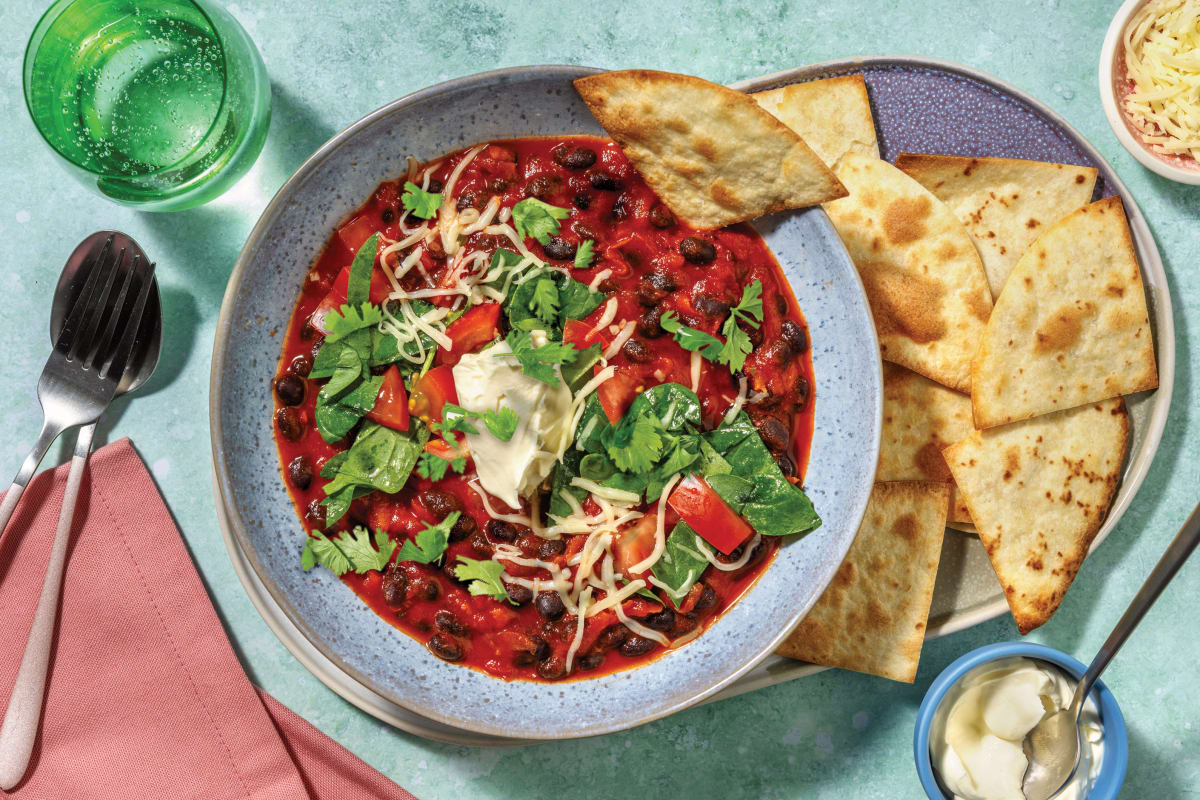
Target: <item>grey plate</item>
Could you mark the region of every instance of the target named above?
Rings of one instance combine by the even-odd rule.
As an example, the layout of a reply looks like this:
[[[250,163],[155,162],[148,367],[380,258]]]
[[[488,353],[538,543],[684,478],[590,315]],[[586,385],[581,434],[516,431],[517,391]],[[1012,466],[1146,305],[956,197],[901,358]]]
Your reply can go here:
[[[817,532],[787,544],[759,582],[702,637],[642,667],[594,679],[551,684],[500,681],[479,672],[445,664],[373,612],[326,570],[300,570],[301,531],[283,484],[271,432],[271,380],[280,354],[278,332],[285,329],[301,283],[330,232],[383,180],[403,174],[408,153],[426,159],[488,138],[565,133],[602,134],[569,82],[594,70],[577,67],[530,67],[479,74],[426,89],[379,109],[332,138],[289,179],[261,216],[233,270],[219,318],[213,357],[210,415],[217,487],[231,533],[269,595],[299,632],[325,658],[357,682],[393,704],[443,724],[491,736],[545,739],[593,735],[627,728],[670,714],[722,690],[770,653],[816,601],[847,551],[863,514],[875,471],[881,412],[881,378],[877,344],[861,284],[839,240],[820,208],[781,214],[758,221],[758,226],[783,268],[811,327],[816,388],[816,428],[806,485],[826,524]]]

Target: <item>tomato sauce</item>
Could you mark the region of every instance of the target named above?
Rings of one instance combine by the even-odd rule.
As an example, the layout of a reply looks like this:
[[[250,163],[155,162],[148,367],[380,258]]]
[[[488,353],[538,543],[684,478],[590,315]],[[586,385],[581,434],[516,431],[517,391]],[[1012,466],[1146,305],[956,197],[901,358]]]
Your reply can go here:
[[[813,430],[812,369],[807,326],[783,275],[761,237],[748,225],[698,232],[674,218],[611,140],[575,136],[495,141],[479,153],[459,177],[446,204],[481,209],[495,196],[506,209],[530,195],[573,212],[549,246],[526,238],[524,246],[551,265],[568,268],[571,277],[616,299],[615,321],[597,334],[606,347],[622,332],[612,327],[625,320],[634,325],[634,334],[609,361],[618,373],[603,385],[602,402],[624,409],[641,390],[668,381],[692,387],[692,355],[660,330],[661,315],[670,311],[685,325],[720,337],[722,322],[747,285],[762,281],[763,320],[759,329],[745,328],[754,346],[742,370],[750,400],[744,405],[785,474],[802,482]],[[589,618],[570,674],[562,664],[576,630],[576,617],[514,593],[518,606],[469,593],[449,567],[408,562],[394,563],[388,572],[347,573],[342,580],[378,614],[443,657],[505,679],[540,680],[589,677],[634,666],[667,651],[660,645],[643,652],[622,643],[632,638],[611,609]],[[369,200],[332,235],[302,287],[283,345],[277,376],[276,438],[285,480],[306,530],[325,530],[321,466],[349,442],[325,443],[313,424],[318,383],[306,377],[323,339],[311,320],[362,243],[377,231],[385,244],[405,238],[400,222],[416,223],[399,201],[406,178],[382,183]],[[443,517],[429,501],[432,492],[447,494],[473,523],[470,534],[450,543],[441,564],[453,565],[458,555],[488,559],[497,541],[511,541],[528,555],[563,565],[582,544],[582,534],[549,543],[525,527],[494,521],[469,483],[475,472],[469,467],[464,475],[451,473],[435,483],[414,473],[398,495],[375,493],[357,500],[328,533],[364,524],[400,542]],[[757,579],[773,560],[779,539],[765,535],[742,567],[728,572],[710,566],[679,608],[636,594],[621,605],[627,615],[668,636],[675,647],[699,635]],[[739,394],[739,381],[726,367],[703,361],[698,390],[705,429],[718,425]],[[466,150],[432,161],[431,191],[445,186]],[[481,231],[468,236],[463,247],[477,250],[514,249],[512,241]],[[448,262],[425,255],[420,262],[433,284],[444,280]],[[585,240],[594,241],[594,258],[586,269],[574,269],[574,250]],[[380,303],[388,288],[377,264],[370,294]],[[546,571],[507,563],[511,576],[542,577]],[[408,290],[423,284],[419,270],[411,270],[401,283]],[[582,322],[592,330],[605,314],[604,302]],[[665,527],[669,532],[679,518],[668,506]],[[566,156],[576,149],[591,151],[595,158]],[[744,555],[741,548],[722,559],[731,562]],[[450,354],[439,350],[438,364]]]

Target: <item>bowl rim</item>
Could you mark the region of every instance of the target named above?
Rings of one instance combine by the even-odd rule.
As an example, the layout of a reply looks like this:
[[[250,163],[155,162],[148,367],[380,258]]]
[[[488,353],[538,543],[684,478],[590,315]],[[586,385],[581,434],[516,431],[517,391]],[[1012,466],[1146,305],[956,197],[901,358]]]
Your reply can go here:
[[[1122,33],[1130,17],[1151,0],[1126,0],[1114,16],[1105,35],[1100,52],[1098,68],[1098,85],[1103,111],[1109,125],[1120,144],[1143,166],[1159,175],[1179,183],[1191,185],[1200,185],[1200,169],[1187,169],[1173,165],[1156,156],[1129,131],[1124,114],[1118,106],[1113,80],[1114,72],[1114,60],[1121,44]]]
[[[929,745],[931,724],[936,711],[948,691],[969,671],[981,665],[1014,656],[1034,658],[1052,663],[1077,680],[1085,673],[1087,666],[1072,656],[1047,645],[1031,642],[1010,641],[988,644],[962,655],[945,668],[929,687],[919,707],[913,737],[914,759],[920,782],[930,800],[949,800],[937,782]],[[1097,780],[1085,800],[1115,800],[1122,785],[1128,767],[1128,732],[1123,715],[1114,695],[1102,680],[1097,680],[1089,695],[1098,704],[1100,716],[1104,723],[1104,751]]]
[[[535,71],[543,76],[576,77],[608,71],[584,65],[559,64],[555,65],[522,65],[459,76],[409,93],[370,112],[331,136],[289,176],[264,208],[241,249],[227,283],[215,329],[209,386],[209,416],[215,490],[229,521],[222,529],[224,536],[231,533],[265,588],[306,640],[349,677],[379,695],[416,714],[450,726],[504,738],[512,734],[484,722],[464,725],[464,721],[409,702],[350,664],[337,652],[330,649],[288,602],[277,585],[266,577],[265,566],[248,540],[246,523],[233,500],[225,451],[220,402],[228,339],[234,328],[233,306],[252,254],[293,191],[351,137],[403,107],[446,92],[509,77],[524,77]],[[527,737],[529,741],[590,737],[639,726],[690,708],[726,688],[773,653],[818,601],[823,592],[814,594],[806,605],[794,611],[792,622],[778,632],[758,652],[706,688],[656,710],[610,724],[596,724],[583,729]],[[877,465],[879,440],[876,436],[871,456],[871,481],[865,482],[855,511],[847,517],[856,532],[865,513]],[[878,390],[874,398],[871,416],[876,432],[882,429],[882,360],[877,346],[872,350]],[[842,551],[836,560],[831,558],[820,584],[828,586],[855,538],[847,535]],[[871,323],[871,337],[876,339],[873,316],[858,272],[852,268],[847,274],[862,297],[862,305]],[[820,205],[800,210],[817,214],[821,224],[833,233],[832,224]]]

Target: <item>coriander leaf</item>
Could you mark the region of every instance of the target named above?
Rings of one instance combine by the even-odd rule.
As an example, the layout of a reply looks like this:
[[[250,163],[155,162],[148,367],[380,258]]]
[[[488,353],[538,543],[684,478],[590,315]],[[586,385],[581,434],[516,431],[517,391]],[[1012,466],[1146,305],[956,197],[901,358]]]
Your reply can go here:
[[[425,452],[421,452],[415,468],[417,474],[434,482],[440,481],[446,474],[448,469],[451,465],[450,462],[433,453]]]
[[[460,580],[471,580],[467,588],[470,595],[487,595],[498,601],[511,601],[500,576],[504,570],[504,566],[498,562],[489,560],[478,560],[459,555],[457,559],[461,562],[454,570],[455,576]]]
[[[731,371],[735,372],[743,368],[746,356],[752,351],[752,343],[748,335],[736,324],[739,320],[754,328],[758,328],[763,318],[763,312],[761,294],[763,285],[759,279],[750,285],[743,288],[742,296],[738,304],[732,308],[722,327],[722,332],[726,340],[719,357],[719,362],[728,365]]]
[[[423,190],[413,182],[409,181],[404,184],[404,191],[401,198],[401,204],[415,216],[422,219],[429,219],[433,217],[441,206],[443,201],[443,196],[439,193],[431,193]]]
[[[732,315],[736,315],[758,327],[757,323],[761,323],[763,316],[763,309],[761,295],[763,286],[760,280],[755,280],[752,284],[743,288],[742,296],[738,304],[731,311]]]
[[[342,339],[355,331],[376,326],[382,321],[382,313],[380,307],[367,302],[358,306],[342,305],[339,310],[329,312],[325,318],[324,324],[327,330],[325,342],[335,342]]]
[[[450,462],[453,470],[457,473],[461,474],[465,471],[466,465],[466,456],[459,456]]]
[[[363,574],[372,570],[381,571],[386,567],[396,546],[382,530],[375,534],[375,545],[372,544],[370,531],[362,526],[356,526],[352,532],[344,532],[338,535],[336,542],[342,552],[347,558],[357,574]]]
[[[675,341],[686,350],[693,352],[699,352],[701,356],[710,361],[718,362],[724,343],[716,337],[702,331],[686,326],[680,323],[673,312],[667,312],[661,315],[660,324],[663,330],[672,334]]]
[[[486,410],[483,414],[483,421],[490,432],[498,439],[506,442],[512,439],[519,421],[517,413],[510,408],[502,407],[497,410]]]
[[[531,332],[514,330],[505,339],[521,366],[523,373],[552,386],[558,386],[559,377],[554,368],[573,359],[576,351],[572,345],[559,342],[547,342],[538,348],[533,345]]]
[[[454,511],[447,515],[444,520],[436,525],[428,525],[416,534],[413,540],[404,540],[397,557],[397,561],[410,561],[425,564],[434,563],[442,557],[448,544],[451,529],[460,517],[460,512]]]
[[[457,442],[451,433],[455,431],[472,434],[479,434],[479,430],[468,421],[480,416],[476,413],[468,410],[454,403],[445,403],[442,410],[442,422],[432,424],[449,443],[457,447]]]
[[[319,531],[312,531],[302,556],[302,566],[307,570],[312,566],[304,567],[306,563],[312,565],[314,561],[329,569],[337,576],[341,576],[351,569],[351,562],[336,544]]]
[[[536,280],[530,304],[530,309],[538,319],[551,326],[557,321],[559,313],[559,291],[552,278],[544,277]]]
[[[668,587],[665,591],[677,609],[688,592],[709,565],[709,561],[700,551],[696,543],[698,535],[686,522],[680,521],[675,526],[667,538],[662,557],[651,567],[651,572],[660,582]]]
[[[526,279],[514,288],[505,301],[505,311],[510,327],[523,330],[544,329],[551,339],[560,339],[565,319],[583,319],[604,301],[606,296],[602,293],[590,291],[587,285],[573,279],[562,272],[555,270],[541,277]],[[551,322],[539,317],[534,310],[534,295],[541,281],[551,281],[557,290],[558,311]]]
[[[562,460],[555,465],[553,475],[548,513],[560,517],[567,517],[572,513],[572,509],[562,495],[564,491],[581,503],[586,499],[588,493],[584,489],[571,485],[571,480],[580,475],[580,465],[583,454],[579,449],[571,448],[564,453]]]
[[[305,544],[301,556],[301,565],[303,570],[307,571],[313,568],[316,564],[315,555],[312,548],[313,537],[305,535]]]
[[[347,305],[357,307],[369,302],[369,294],[371,277],[378,250],[379,234],[375,233],[360,247],[351,264],[347,284]]]
[[[558,234],[560,229],[558,220],[567,218],[571,212],[567,209],[553,206],[533,197],[522,200],[514,205],[512,211],[512,220],[519,236],[523,239],[532,237],[544,245],[548,243],[551,236]]]
[[[731,324],[735,317],[731,316],[726,321],[723,331],[726,336],[726,340],[719,353],[718,362],[727,365],[731,372],[737,372],[744,367],[745,360],[753,348],[749,335],[735,324]]]
[[[639,417],[632,419],[627,415],[618,425],[605,432],[605,441],[606,451],[618,469],[627,472],[640,473],[649,471],[662,454],[663,448],[663,440],[660,434],[661,425],[656,418]]]
[[[590,240],[583,240],[578,246],[574,262],[574,269],[587,269],[591,264],[594,257],[594,241]]]

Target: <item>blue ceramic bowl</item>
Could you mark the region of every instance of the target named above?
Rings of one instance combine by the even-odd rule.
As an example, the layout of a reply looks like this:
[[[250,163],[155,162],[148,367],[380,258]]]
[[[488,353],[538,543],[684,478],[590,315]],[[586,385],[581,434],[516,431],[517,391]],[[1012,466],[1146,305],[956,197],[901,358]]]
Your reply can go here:
[[[280,343],[304,278],[330,233],[383,181],[404,174],[408,153],[426,160],[474,143],[513,136],[603,133],[573,89],[571,80],[596,71],[579,67],[527,67],[475,75],[425,89],[373,112],[330,140],[286,182],[253,229],[230,278],[217,327],[211,376],[210,419],[217,488],[234,536],[273,599],[315,647],[352,678],[383,697],[414,712],[455,727],[492,735],[537,739],[588,736],[627,728],[679,711],[730,684],[775,649],[821,595],[848,550],[863,515],[874,478],[881,424],[882,382],[878,343],[858,274],[821,208],[778,214],[755,222],[788,278],[811,328],[815,377],[815,431],[806,487],[825,523],[816,532],[786,544],[762,578],[706,634],[642,667],[596,678],[557,683],[507,682],[435,658],[426,648],[379,617],[326,569],[301,570],[302,528],[285,489],[272,433],[272,381],[280,356]]]
[[[1005,658],[1017,656],[1039,659],[1056,665],[1076,679],[1082,678],[1087,666],[1074,658],[1048,646],[1026,642],[1006,642],[988,645],[965,654],[948,666],[930,686],[919,709],[914,736],[914,756],[920,781],[930,800],[945,800],[949,798],[938,783],[930,752],[930,728],[936,711],[947,691],[969,671],[983,664]],[[1098,703],[1103,728],[1104,746],[1101,768],[1087,800],[1115,800],[1125,778],[1128,761],[1128,736],[1123,716],[1114,696],[1102,681],[1097,681],[1091,692],[1091,698]]]

